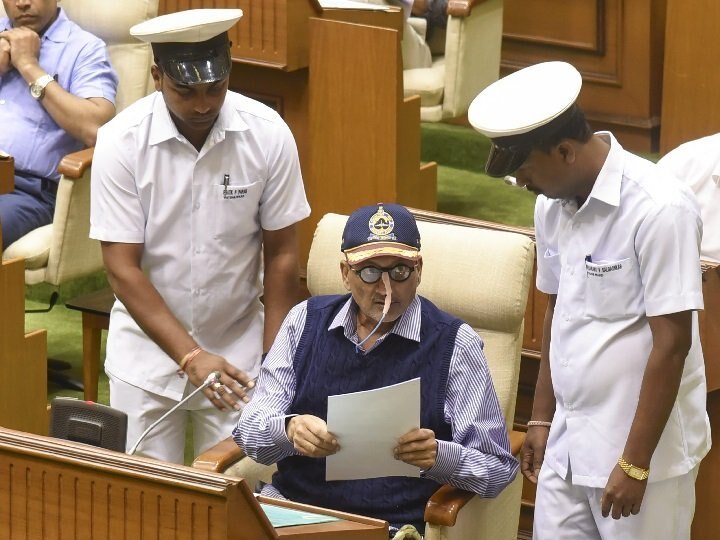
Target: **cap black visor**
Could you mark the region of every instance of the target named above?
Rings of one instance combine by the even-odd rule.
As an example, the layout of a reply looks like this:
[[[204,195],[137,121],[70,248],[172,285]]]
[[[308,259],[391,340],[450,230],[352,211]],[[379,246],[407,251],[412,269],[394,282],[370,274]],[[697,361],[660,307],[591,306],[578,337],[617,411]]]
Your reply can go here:
[[[493,143],[491,146],[485,169],[488,175],[494,177],[503,177],[516,171],[526,160],[530,152],[530,146],[522,146],[500,147]]]
[[[230,44],[226,32],[204,42],[192,43],[180,43],[176,42],[162,43],[152,43],[156,63],[170,78],[179,83],[187,85],[210,83],[222,80],[229,76],[232,63],[230,52]]]

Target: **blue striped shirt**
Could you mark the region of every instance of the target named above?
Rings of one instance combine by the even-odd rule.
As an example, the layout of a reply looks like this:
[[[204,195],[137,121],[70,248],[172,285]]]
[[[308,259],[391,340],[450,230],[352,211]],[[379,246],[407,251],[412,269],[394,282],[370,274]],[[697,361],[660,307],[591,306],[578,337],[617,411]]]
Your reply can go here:
[[[458,331],[451,359],[444,412],[446,422],[452,427],[453,441],[438,440],[438,451],[435,465],[422,473],[425,477],[488,497],[496,496],[516,475],[518,468],[517,460],[510,454],[507,430],[483,353],[483,342],[470,326],[463,323]],[[296,384],[293,360],[306,321],[307,301],[292,309],[286,318],[262,367],[253,398],[244,408],[239,422],[233,433],[234,440],[250,457],[263,464],[271,464],[297,453],[285,431],[285,418],[295,396]],[[390,331],[379,338],[370,350],[381,346],[387,334],[394,333],[409,340],[420,342],[421,303],[417,295]],[[356,307],[351,297],[335,317],[327,330],[342,327],[346,338],[355,344],[359,342],[356,326]],[[262,493],[271,496],[282,496],[271,486],[266,486]]]

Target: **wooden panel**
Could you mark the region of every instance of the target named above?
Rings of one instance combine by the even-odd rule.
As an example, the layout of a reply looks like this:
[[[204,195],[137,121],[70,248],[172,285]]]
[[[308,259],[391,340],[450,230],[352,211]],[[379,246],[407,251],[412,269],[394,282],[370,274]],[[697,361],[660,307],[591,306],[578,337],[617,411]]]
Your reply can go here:
[[[2,149],[0,149],[0,194],[9,193],[14,190],[14,157],[7,155],[1,153]],[[0,250],[2,245],[0,241]]]
[[[604,20],[605,8],[605,0],[577,0],[570,2],[563,0],[547,0],[543,2],[528,2],[521,0],[504,0],[504,39],[513,40],[541,45],[550,45],[600,54],[604,53],[605,35]],[[572,21],[572,24],[557,25],[559,13],[565,21]]]
[[[663,155],[684,142],[720,131],[720,101],[716,95],[720,84],[720,70],[716,69],[720,53],[720,43],[717,39],[717,24],[720,19],[720,3],[716,0],[667,0],[667,18],[663,89],[662,117],[663,121],[660,140],[660,151]]]
[[[234,60],[249,63],[256,63],[269,67],[291,71],[308,66],[308,18],[321,13],[318,2],[307,0],[160,0],[159,13],[163,14],[187,9],[210,8],[240,8],[243,12],[243,18],[228,32],[233,45],[231,51]]]
[[[504,74],[541,61],[562,60],[570,62],[582,72],[584,83],[579,100],[594,129],[610,129],[628,149],[639,151],[657,150],[660,124],[662,68],[664,42],[665,0],[586,0],[571,2],[559,0],[506,0],[504,11],[504,35],[502,55],[502,70]]]
[[[37,433],[47,433],[47,357],[46,332],[41,330],[28,334],[24,333],[24,290],[24,262],[21,258],[0,263],[0,426]]]
[[[315,224],[327,212],[348,213],[362,205],[380,202],[396,202],[434,208],[436,197],[435,165],[430,165],[424,169],[421,186],[419,159],[419,104],[417,98],[403,100],[399,32],[390,23],[385,28],[315,18],[311,20],[310,89],[309,100],[310,172],[306,179],[306,188],[312,209],[305,248],[308,252]],[[398,21],[400,12],[378,13],[387,21]]]
[[[290,527],[274,530],[252,493],[242,479],[197,470],[186,467],[104,450],[85,445],[0,428],[0,540],[30,539],[56,540],[63,538],[102,540],[148,538],[182,540],[264,540],[283,538],[298,540],[347,538],[351,540],[387,540],[387,524],[382,521],[289,502],[278,502],[266,499],[262,502],[339,517],[340,521],[323,524]]]

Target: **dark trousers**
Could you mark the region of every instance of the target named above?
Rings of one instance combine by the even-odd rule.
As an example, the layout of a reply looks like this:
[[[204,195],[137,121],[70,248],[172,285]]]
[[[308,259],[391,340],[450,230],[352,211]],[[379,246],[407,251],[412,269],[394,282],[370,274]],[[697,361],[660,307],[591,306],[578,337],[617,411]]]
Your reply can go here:
[[[52,223],[56,197],[57,181],[27,175],[15,174],[15,189],[11,193],[0,195],[0,226],[2,230],[3,250],[33,229]]]

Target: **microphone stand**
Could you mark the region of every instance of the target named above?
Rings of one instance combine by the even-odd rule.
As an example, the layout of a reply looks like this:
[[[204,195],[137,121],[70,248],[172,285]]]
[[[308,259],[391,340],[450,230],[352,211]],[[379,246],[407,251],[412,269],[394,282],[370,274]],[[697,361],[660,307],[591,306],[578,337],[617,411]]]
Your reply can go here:
[[[220,380],[220,371],[215,371],[210,373],[202,385],[197,388],[186,397],[185,397],[145,430],[131,449],[126,453],[129,455],[133,455],[144,438],[159,424],[166,418],[194,396],[212,384]]]

